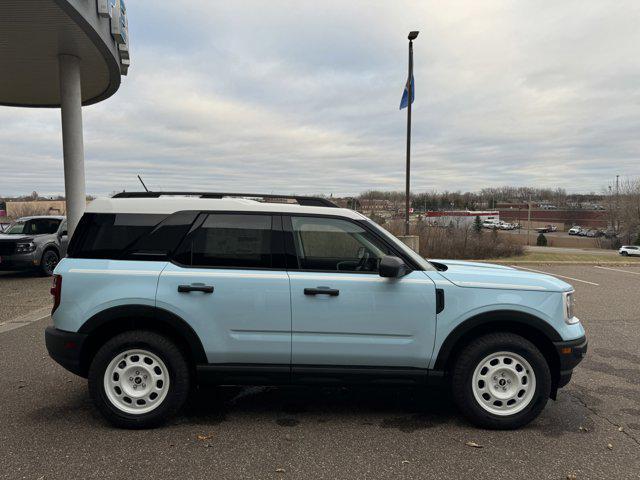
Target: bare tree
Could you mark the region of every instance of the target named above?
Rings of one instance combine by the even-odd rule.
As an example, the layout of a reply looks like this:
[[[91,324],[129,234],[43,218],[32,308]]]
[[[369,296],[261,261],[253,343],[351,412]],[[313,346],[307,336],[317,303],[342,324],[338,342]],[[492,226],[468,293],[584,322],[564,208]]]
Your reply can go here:
[[[620,213],[620,220],[623,227],[623,240],[628,244],[633,243],[638,239],[640,228],[640,178],[628,179],[623,182],[621,187],[621,191],[619,195]]]
[[[619,237],[623,243],[630,244],[638,240],[638,236],[640,233],[640,178],[622,180],[617,186],[609,186],[606,191],[605,200],[605,205],[608,215],[608,219],[610,226]]]
[[[11,206],[10,215],[15,219],[23,217],[32,216],[47,215],[49,212],[49,205],[42,204],[40,205],[36,202],[17,202]]]

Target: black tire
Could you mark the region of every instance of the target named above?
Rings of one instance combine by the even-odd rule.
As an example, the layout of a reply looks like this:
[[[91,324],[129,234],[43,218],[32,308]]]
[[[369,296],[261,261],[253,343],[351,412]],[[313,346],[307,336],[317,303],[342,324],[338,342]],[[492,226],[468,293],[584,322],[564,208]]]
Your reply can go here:
[[[187,399],[189,393],[190,383],[189,367],[184,355],[176,345],[166,337],[152,331],[135,330],[120,334],[107,341],[98,351],[94,357],[89,370],[88,380],[89,392],[96,406],[100,412],[109,422],[118,427],[132,429],[152,428],[160,425],[179,411]],[[129,413],[122,410],[113,402],[109,398],[105,390],[105,372],[110,363],[117,357],[127,351],[136,349],[144,350],[159,358],[166,366],[168,373],[168,388],[164,398],[153,410],[145,413]]]
[[[451,378],[451,386],[454,401],[459,409],[472,423],[483,428],[508,430],[522,427],[536,418],[544,408],[549,397],[551,388],[551,375],[547,361],[538,348],[528,340],[518,335],[504,332],[485,335],[476,339],[464,347],[456,359],[453,368]],[[498,352],[509,352],[520,356],[529,363],[535,376],[535,389],[529,402],[522,410],[510,415],[498,415],[485,409],[473,394],[473,376],[476,369],[487,356]]]
[[[622,251],[621,254],[623,256],[628,256],[628,252],[626,251]]]
[[[52,276],[55,268],[59,261],[59,256],[57,252],[53,249],[48,249],[43,253],[40,264],[40,274],[43,276]]]

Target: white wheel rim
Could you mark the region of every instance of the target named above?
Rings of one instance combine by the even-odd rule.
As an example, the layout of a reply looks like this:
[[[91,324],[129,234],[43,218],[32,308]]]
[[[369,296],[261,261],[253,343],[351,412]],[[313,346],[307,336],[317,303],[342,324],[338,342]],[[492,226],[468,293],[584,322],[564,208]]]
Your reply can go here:
[[[123,352],[114,357],[105,370],[104,379],[104,390],[111,404],[123,412],[130,414],[145,414],[157,408],[166,397],[170,384],[169,374],[165,364],[157,355],[145,350],[137,349]]]
[[[484,358],[477,366],[472,377],[472,390],[475,398],[480,406],[485,410],[495,415],[504,416],[513,415],[521,411],[529,405],[535,393],[536,387],[536,380],[534,371],[528,361],[521,356],[512,352],[503,351],[491,354]]]

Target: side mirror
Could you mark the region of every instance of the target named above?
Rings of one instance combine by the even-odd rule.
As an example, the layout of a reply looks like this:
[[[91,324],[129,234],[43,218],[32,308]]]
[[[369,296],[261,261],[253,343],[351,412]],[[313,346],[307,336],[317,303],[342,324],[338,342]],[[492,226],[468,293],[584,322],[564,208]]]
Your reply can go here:
[[[67,236],[68,234],[67,230],[62,230],[64,231],[60,232],[58,236],[61,238],[64,236]]]
[[[382,258],[379,265],[379,274],[381,277],[396,278],[400,277],[406,274],[406,266],[404,262],[398,257],[392,256],[387,255]]]

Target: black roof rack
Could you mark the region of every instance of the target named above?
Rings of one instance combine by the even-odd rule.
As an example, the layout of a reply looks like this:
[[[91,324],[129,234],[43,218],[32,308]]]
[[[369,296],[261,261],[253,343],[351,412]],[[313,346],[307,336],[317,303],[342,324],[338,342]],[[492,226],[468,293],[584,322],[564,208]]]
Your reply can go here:
[[[160,192],[152,191],[146,192],[121,192],[113,195],[113,198],[158,198],[162,196],[193,196],[201,198],[216,199],[227,197],[260,198],[267,200],[283,200],[292,199],[302,206],[330,207],[337,208],[335,204],[326,198],[318,197],[290,195],[265,194],[245,193],[202,192],[187,192],[165,191]]]

